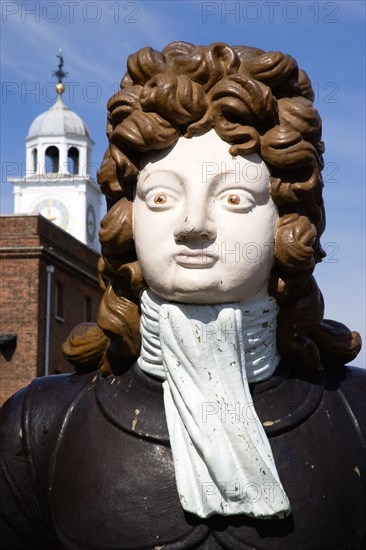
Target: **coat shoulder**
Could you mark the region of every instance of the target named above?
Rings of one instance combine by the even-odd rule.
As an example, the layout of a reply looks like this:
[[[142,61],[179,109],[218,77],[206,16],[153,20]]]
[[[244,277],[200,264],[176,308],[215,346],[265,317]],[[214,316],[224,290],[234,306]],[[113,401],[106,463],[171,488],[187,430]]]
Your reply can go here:
[[[366,369],[355,367],[347,367],[343,378],[340,383],[340,392],[351,415],[353,415],[354,419],[362,433],[364,438],[366,439]]]
[[[2,541],[12,541],[9,547],[14,549],[33,548],[39,543],[47,524],[42,503],[42,487],[47,485],[47,468],[40,468],[36,476],[37,467],[46,465],[50,450],[55,448],[65,417],[75,401],[92,382],[97,373],[86,375],[59,375],[37,378],[28,386],[20,390],[5,402],[0,412],[0,547],[8,548],[2,545]]]

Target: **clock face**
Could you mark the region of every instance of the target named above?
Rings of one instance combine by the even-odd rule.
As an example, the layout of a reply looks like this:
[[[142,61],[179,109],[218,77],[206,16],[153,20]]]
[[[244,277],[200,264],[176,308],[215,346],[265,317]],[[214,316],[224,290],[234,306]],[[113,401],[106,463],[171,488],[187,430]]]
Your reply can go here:
[[[87,238],[89,242],[93,242],[95,238],[96,230],[96,215],[93,207],[90,203],[87,208],[86,215],[86,224]]]
[[[32,212],[40,214],[60,227],[66,230],[68,226],[70,217],[67,208],[60,200],[53,198],[45,198],[37,203],[34,208]]]

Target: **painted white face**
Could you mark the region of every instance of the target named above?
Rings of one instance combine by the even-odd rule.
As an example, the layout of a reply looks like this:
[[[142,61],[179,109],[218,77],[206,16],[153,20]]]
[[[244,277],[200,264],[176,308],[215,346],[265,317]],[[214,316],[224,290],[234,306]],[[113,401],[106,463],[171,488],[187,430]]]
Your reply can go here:
[[[163,299],[180,302],[197,303],[251,302],[267,294],[268,282],[274,259],[274,238],[278,216],[277,209],[269,194],[269,172],[265,164],[256,153],[245,157],[232,157],[229,153],[229,145],[212,130],[204,135],[187,139],[182,136],[171,150],[147,155],[144,166],[138,179],[134,208],[134,236],[137,254],[144,278],[150,288]]]

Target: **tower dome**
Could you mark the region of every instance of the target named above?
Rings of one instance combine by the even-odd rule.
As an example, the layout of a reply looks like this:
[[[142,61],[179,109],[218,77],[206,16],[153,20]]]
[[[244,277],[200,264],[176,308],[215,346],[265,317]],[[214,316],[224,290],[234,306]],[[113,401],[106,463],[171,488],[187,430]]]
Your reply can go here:
[[[90,138],[90,135],[86,124],[81,118],[81,117],[67,107],[67,106],[63,101],[61,94],[59,94],[55,103],[48,111],[41,114],[34,119],[30,126],[26,140],[43,136],[65,136],[69,135],[76,136],[84,136]]]
[[[40,214],[48,219],[81,241],[99,251],[98,233],[100,214],[101,190],[91,175],[93,142],[86,124],[79,115],[72,111],[64,102],[62,97],[65,87],[62,81],[67,74],[63,69],[64,62],[60,49],[58,70],[53,73],[59,79],[56,85],[57,99],[52,107],[36,117],[30,125],[26,139],[26,151],[25,176],[21,178],[12,178],[7,180],[14,184],[14,214]]]

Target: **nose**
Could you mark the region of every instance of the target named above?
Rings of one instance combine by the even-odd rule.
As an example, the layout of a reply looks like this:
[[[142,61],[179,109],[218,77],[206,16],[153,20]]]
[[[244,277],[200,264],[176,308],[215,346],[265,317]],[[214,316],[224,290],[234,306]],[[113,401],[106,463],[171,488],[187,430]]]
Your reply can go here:
[[[204,239],[205,240],[214,240],[216,237],[216,227],[206,208],[200,205],[192,205],[185,208],[185,210],[179,218],[174,233],[174,237],[176,241],[195,241]]]

